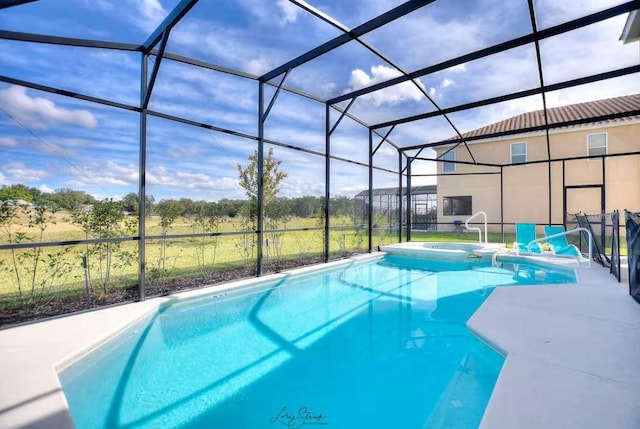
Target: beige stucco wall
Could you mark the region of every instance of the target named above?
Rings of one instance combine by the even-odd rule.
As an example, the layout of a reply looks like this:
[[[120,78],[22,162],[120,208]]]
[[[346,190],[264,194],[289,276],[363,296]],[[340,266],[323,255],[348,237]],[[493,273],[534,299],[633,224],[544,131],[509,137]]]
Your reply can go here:
[[[472,196],[472,213],[483,211],[487,213],[488,222],[500,222],[500,175],[494,175],[452,176],[442,176],[438,178],[438,192],[437,196],[438,218],[438,222],[452,224],[447,228],[443,225],[438,227],[441,229],[453,229],[453,220],[465,220],[470,216],[444,216],[442,211],[443,205],[443,196]],[[450,191],[445,193],[439,191],[441,186]],[[459,183],[462,176],[467,179],[464,184]],[[478,218],[479,223],[483,218]]]
[[[557,162],[505,167],[503,171],[503,219],[504,223],[529,222],[544,225],[549,223],[549,204],[551,200],[551,223],[563,223],[563,198],[564,186],[594,185],[605,184],[605,211],[610,212],[614,209],[640,211],[640,155],[630,156],[609,157],[605,159],[604,179],[601,159],[567,161]],[[449,223],[459,219],[464,221],[468,216],[443,216],[443,197],[471,195],[473,212],[486,211],[490,222],[500,222],[500,175],[478,175],[464,176],[450,175],[443,172],[443,163],[438,164],[438,222]],[[631,123],[626,125],[587,126],[550,134],[550,151],[552,159],[587,156],[587,135],[607,132],[608,154],[635,152],[640,151],[640,123]],[[470,143],[469,146],[477,162],[500,164],[510,164],[510,145],[514,143],[527,142],[527,161],[547,160],[546,134],[539,133],[486,142]],[[599,189],[570,189],[567,196],[568,212],[599,212]],[[455,173],[500,172],[497,168],[457,164]],[[456,147],[456,161],[473,161],[463,145]],[[549,168],[551,176],[551,199],[549,196]],[[447,148],[436,148],[439,156]],[[505,226],[505,231],[513,231],[513,226]],[[497,226],[490,229],[499,231]]]

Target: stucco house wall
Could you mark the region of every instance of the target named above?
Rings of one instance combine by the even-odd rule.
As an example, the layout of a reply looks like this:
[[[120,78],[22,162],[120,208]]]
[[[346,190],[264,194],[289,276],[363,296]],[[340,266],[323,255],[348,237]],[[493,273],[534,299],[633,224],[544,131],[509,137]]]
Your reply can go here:
[[[541,226],[549,223],[549,191],[551,189],[551,223],[563,223],[563,194],[566,186],[595,185],[605,184],[605,212],[627,209],[640,212],[640,155],[607,157],[604,161],[604,178],[602,159],[574,160],[548,162],[536,164],[503,167],[503,219],[503,223],[533,222]],[[587,141],[590,134],[607,133],[607,154],[613,155],[640,151],[640,120],[631,120],[598,124],[551,131],[549,151],[552,159],[588,156]],[[500,174],[453,175],[445,171],[442,161],[438,166],[438,220],[444,224],[440,229],[449,229],[447,225],[455,220],[464,220],[470,216],[445,216],[443,212],[443,198],[453,196],[472,196],[472,213],[483,210],[487,213],[489,222],[501,223]],[[498,164],[511,164],[511,144],[518,143],[527,143],[527,162],[547,159],[548,155],[545,132],[468,143],[476,161]],[[569,189],[566,212],[599,212],[599,188]],[[498,168],[456,164],[454,173],[477,173],[500,172]],[[471,158],[463,144],[455,148],[455,160],[471,162]],[[439,157],[451,146],[443,146],[435,149]],[[505,231],[513,231],[513,225],[505,225]],[[499,231],[501,226],[495,225],[490,230]],[[549,189],[549,167],[551,185]]]

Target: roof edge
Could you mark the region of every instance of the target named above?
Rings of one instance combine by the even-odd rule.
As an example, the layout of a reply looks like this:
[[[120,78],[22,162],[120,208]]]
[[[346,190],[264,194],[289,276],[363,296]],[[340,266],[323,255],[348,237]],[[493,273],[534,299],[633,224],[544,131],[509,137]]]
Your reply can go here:
[[[619,39],[621,41],[625,44],[631,43],[636,41],[640,41],[640,15],[639,10],[630,11],[628,16],[621,35]]]
[[[606,128],[635,125],[640,124],[640,118],[623,121],[600,122],[567,126],[569,127],[549,128],[549,134],[551,135],[592,130]],[[541,131],[527,132],[523,133],[477,140],[469,141],[466,143],[470,145],[492,142],[505,141],[522,138],[529,137],[543,136],[547,133],[543,130]],[[459,143],[451,143],[449,144],[440,145],[430,148],[433,149],[448,148],[456,145]]]

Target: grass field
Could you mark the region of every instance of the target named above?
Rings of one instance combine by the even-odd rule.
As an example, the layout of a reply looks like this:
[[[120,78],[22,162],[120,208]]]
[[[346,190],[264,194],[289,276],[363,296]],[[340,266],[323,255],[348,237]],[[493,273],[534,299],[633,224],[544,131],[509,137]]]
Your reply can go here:
[[[0,312],[21,307],[20,288],[23,297],[34,305],[48,300],[53,296],[65,296],[85,293],[85,271],[83,267],[83,257],[88,256],[88,277],[91,290],[104,294],[119,288],[135,285],[138,280],[138,241],[127,241],[111,245],[110,260],[104,244],[62,246],[0,251]],[[219,223],[218,232],[239,234],[210,237],[147,239],[145,252],[147,280],[151,283],[157,283],[180,277],[201,276],[221,271],[255,267],[256,251],[255,234],[241,234],[242,226],[238,219],[225,219]],[[324,249],[324,233],[322,229],[279,233],[265,232],[263,268],[268,272],[276,271],[296,261],[302,266],[307,259],[316,262],[320,260]],[[331,231],[330,245],[333,257],[340,257],[349,252],[367,251],[368,243],[365,228],[347,228]],[[64,213],[57,213],[55,223],[48,224],[41,241],[60,241],[90,238],[76,226],[72,224]],[[190,234],[203,232],[201,228],[195,227],[190,219],[178,218],[166,234]],[[279,228],[316,228],[321,226],[316,219],[300,218],[278,225]],[[159,219],[152,217],[146,220],[146,231],[149,236],[162,235]],[[19,230],[27,234],[31,242],[38,238],[34,231],[16,225],[13,233]],[[375,245],[389,242],[384,232],[377,230]],[[337,226],[344,225],[347,220],[335,218],[331,221]]]
[[[102,297],[133,286],[138,283],[138,241],[127,241],[112,245],[110,254],[104,245],[88,244],[0,251],[0,314],[34,308],[61,297],[83,297],[87,284],[92,294]],[[256,259],[255,234],[235,234],[210,237],[147,239],[145,253],[147,283],[151,286],[184,279],[193,279],[191,287],[228,277],[210,277],[213,273],[236,272],[246,276],[255,271]],[[271,233],[265,232],[263,268],[265,272],[274,272],[287,267],[312,263],[321,261],[324,247],[324,231],[320,229]],[[367,228],[350,226],[347,218],[331,218],[330,249],[332,259],[356,252],[365,252],[368,248]],[[68,214],[56,212],[55,223],[49,224],[43,233],[41,241],[61,241],[91,238],[70,222]],[[412,231],[412,241],[477,241],[477,233],[471,232]],[[166,234],[191,234],[204,232],[188,218],[178,218]],[[398,241],[397,230],[376,228],[373,237],[373,248]],[[322,226],[315,218],[295,218],[277,226],[283,229],[317,228]],[[219,223],[217,231],[227,233],[238,233],[242,231],[241,220],[227,218]],[[161,236],[162,232],[158,218],[149,216],[146,220],[146,236]],[[506,234],[490,233],[488,241],[512,243],[515,238],[514,234]],[[16,225],[13,232],[20,230],[35,242],[39,236],[27,228]],[[88,257],[88,269],[83,268],[83,257]]]

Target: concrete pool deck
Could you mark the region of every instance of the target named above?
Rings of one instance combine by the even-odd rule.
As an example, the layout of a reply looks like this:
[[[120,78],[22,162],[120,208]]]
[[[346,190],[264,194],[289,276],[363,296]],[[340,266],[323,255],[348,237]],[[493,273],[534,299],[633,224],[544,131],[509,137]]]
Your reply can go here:
[[[577,268],[578,284],[539,287],[497,288],[466,324],[472,331],[507,357],[482,420],[480,429],[511,428],[525,429],[530,428],[560,429],[571,428],[640,428],[640,372],[637,367],[640,360],[640,305],[629,296],[627,282],[618,283],[608,270],[593,263],[592,268]]]
[[[577,268],[579,284],[496,289],[469,321],[468,327],[507,357],[481,424],[482,429],[505,428],[640,428],[640,409],[636,406],[640,395],[640,373],[636,368],[640,358],[640,305],[628,296],[626,283],[617,283],[607,269],[594,265],[591,269]],[[0,331],[0,428],[73,428],[73,423],[57,375],[58,371],[97,347],[132,324],[157,310],[161,304],[176,299],[185,299],[256,283],[256,278],[179,294],[174,297],[153,298],[144,302],[128,304],[12,328]],[[317,270],[316,266],[261,278],[260,283],[275,282],[289,275],[304,275]],[[328,270],[354,261],[339,261],[322,266]],[[380,254],[355,258],[360,262],[378,258]]]

